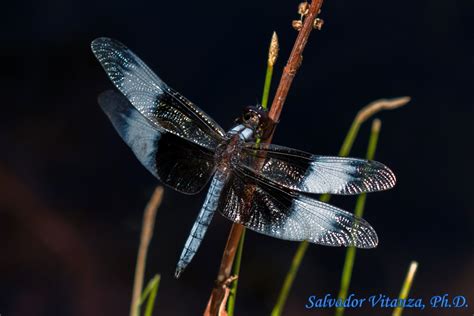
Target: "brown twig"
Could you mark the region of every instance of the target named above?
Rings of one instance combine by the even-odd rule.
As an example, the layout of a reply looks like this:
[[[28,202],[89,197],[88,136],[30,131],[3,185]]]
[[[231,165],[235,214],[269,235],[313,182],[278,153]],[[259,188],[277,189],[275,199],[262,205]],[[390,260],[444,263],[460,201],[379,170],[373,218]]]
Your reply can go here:
[[[135,272],[132,298],[130,312],[130,316],[137,316],[139,307],[140,298],[142,293],[144,276],[145,272],[146,260],[148,249],[153,233],[156,213],[162,201],[163,187],[159,186],[155,190],[146,207],[144,213],[140,242]]]
[[[204,313],[205,316],[217,315],[222,316],[226,315],[220,311],[225,310],[225,307],[228,296],[228,280],[231,279],[230,274],[240,238],[244,229],[242,225],[235,223],[232,225],[222,258],[218,274],[218,276],[211,294],[208,304]]]
[[[269,116],[273,121],[278,122],[285,101],[294,78],[302,62],[302,54],[314,25],[315,20],[320,11],[323,0],[313,0],[304,19],[304,23],[299,33],[294,45],[287,63],[285,67],[269,112]],[[204,313],[205,316],[225,315],[225,307],[228,295],[228,284],[232,277],[230,275],[235,255],[243,229],[242,225],[234,223],[230,232],[222,258],[217,280],[212,292],[206,309]],[[270,144],[273,134],[262,141]]]
[[[292,50],[286,66],[285,67],[278,87],[269,112],[269,116],[276,122],[278,121],[285,101],[294,78],[302,62],[302,53],[307,43],[310,34],[314,26],[314,22],[318,15],[322,6],[323,0],[314,0],[311,5],[305,18],[303,26],[299,33]]]

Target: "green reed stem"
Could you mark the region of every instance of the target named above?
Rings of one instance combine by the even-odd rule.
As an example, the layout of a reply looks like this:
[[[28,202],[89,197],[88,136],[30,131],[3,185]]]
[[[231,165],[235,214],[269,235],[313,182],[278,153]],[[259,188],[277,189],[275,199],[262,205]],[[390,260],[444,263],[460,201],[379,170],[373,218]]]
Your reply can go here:
[[[268,107],[268,102],[271,84],[273,72],[274,65],[276,62],[278,55],[279,47],[278,38],[276,32],[273,32],[270,44],[268,53],[267,66],[266,72],[263,92],[262,99],[262,106],[265,111]]]
[[[236,254],[236,258],[233,265],[232,271],[232,275],[237,276],[239,276],[242,257],[245,235],[246,232],[244,227],[241,237],[239,241],[238,249]],[[230,290],[227,308],[227,312],[228,316],[233,316],[235,308],[236,296],[238,285],[238,279],[237,279],[232,282]]]
[[[273,72],[273,67],[276,61],[278,54],[278,41],[276,33],[274,32],[271,39],[268,56],[266,73],[263,92],[262,101],[262,107],[267,110],[269,95],[271,84]],[[245,237],[245,228],[244,228],[241,236],[239,242],[238,248],[232,269],[232,275],[239,276],[242,257]],[[233,316],[234,314],[236,298],[238,283],[238,278],[231,283],[229,296],[227,306],[227,312],[228,316]],[[257,138],[256,143],[257,144],[261,143],[261,138]]]
[[[338,299],[345,300],[347,297],[352,275],[355,260],[356,252],[356,247],[348,247],[346,251],[346,255],[344,264],[342,274],[340,289],[338,296]],[[377,119],[373,121],[369,142],[366,158],[373,161],[379,137],[381,122],[380,124],[380,120]],[[365,204],[367,195],[363,192],[357,199],[354,214],[358,217],[362,217],[364,212]],[[344,307],[337,307],[335,313],[336,316],[342,316],[344,313]]]
[[[372,116],[381,111],[395,109],[405,105],[410,102],[411,98],[409,97],[402,97],[398,98],[377,100],[366,106],[359,111],[351,125],[338,154],[343,157],[348,156],[352,148],[354,142],[358,134],[361,124]],[[288,295],[294,281],[295,275],[299,268],[303,259],[308,246],[307,242],[303,240],[298,247],[294,256],[289,270],[286,276],[278,297],[277,301],[272,312],[272,316],[280,316],[286,303]],[[322,194],[319,201],[325,202],[329,202],[331,196],[328,194]]]
[[[270,90],[273,72],[273,65],[268,64],[266,71],[263,94],[262,99],[262,105],[263,109],[267,110]]]
[[[291,289],[295,278],[304,256],[309,245],[309,241],[304,241],[300,243],[294,256],[289,270],[286,276],[278,297],[277,302],[274,307],[272,311],[271,316],[279,316],[282,312],[286,303],[287,298]]]
[[[354,142],[358,134],[361,124],[356,118],[352,123],[348,132],[339,151],[338,155],[342,157],[344,157],[348,156],[352,148]]]
[[[408,296],[418,267],[418,263],[416,261],[412,261],[403,284],[399,297],[400,300],[405,300]],[[400,306],[394,309],[392,316],[401,316],[403,312],[403,308],[404,307]]]
[[[141,307],[146,300],[147,302],[145,311],[144,316],[152,316],[155,302],[160,282],[161,276],[159,275],[155,275],[149,282],[147,285],[140,298],[139,305]],[[139,310],[138,312],[138,316],[140,314]]]

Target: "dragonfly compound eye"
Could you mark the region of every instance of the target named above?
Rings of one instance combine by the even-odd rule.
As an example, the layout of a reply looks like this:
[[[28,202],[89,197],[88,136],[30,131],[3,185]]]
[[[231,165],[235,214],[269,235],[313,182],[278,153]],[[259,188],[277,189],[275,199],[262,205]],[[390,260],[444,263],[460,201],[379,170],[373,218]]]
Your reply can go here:
[[[243,121],[246,122],[250,121],[251,120],[253,116],[251,112],[247,112],[243,114]]]

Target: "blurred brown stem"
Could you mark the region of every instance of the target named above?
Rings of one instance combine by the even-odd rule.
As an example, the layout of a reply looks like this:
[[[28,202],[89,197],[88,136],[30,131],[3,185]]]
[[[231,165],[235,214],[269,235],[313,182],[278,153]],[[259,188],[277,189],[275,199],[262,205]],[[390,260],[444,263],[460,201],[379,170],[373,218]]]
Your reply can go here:
[[[287,63],[285,67],[269,112],[269,116],[273,121],[278,122],[285,101],[294,78],[302,62],[302,54],[314,25],[315,20],[320,11],[323,0],[314,0],[311,5],[305,18],[303,26],[299,32]],[[205,316],[226,315],[225,308],[229,292],[228,284],[232,281],[231,272],[232,266],[240,238],[243,231],[243,226],[235,223],[232,227],[226,244],[216,282],[204,314]],[[273,134],[262,141],[270,144]]]
[[[142,292],[148,248],[153,234],[156,213],[162,201],[163,187],[159,186],[155,190],[146,207],[144,213],[140,242],[136,266],[135,273],[131,307],[130,312],[130,316],[139,316],[139,303]]]

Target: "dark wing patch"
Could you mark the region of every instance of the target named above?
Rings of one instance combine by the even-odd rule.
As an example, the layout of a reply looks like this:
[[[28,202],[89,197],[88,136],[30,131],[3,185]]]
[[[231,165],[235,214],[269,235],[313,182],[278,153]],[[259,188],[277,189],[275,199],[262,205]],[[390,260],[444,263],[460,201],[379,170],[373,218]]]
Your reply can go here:
[[[378,238],[374,229],[363,219],[356,217],[352,214],[303,194],[297,194],[282,187],[270,185],[263,179],[247,170],[234,170],[223,190],[219,204],[218,209],[225,217],[250,229],[269,236],[286,240],[301,241],[306,240],[313,243],[331,246],[354,246],[360,248],[375,248],[378,243]]]
[[[98,38],[92,42],[91,47],[93,52],[114,84],[129,100],[136,109],[156,126],[196,144],[214,150],[226,132],[205,113],[195,105],[177,92],[168,87],[143,61],[124,45],[117,41],[107,38]]]
[[[333,194],[349,195],[384,190],[392,188],[396,182],[395,176],[389,168],[379,162],[360,159],[314,155],[301,151],[281,146],[262,144],[247,143],[241,154],[240,167],[259,173],[268,180],[295,191],[314,194],[328,193]]]
[[[183,193],[194,194],[198,192],[206,185],[214,171],[213,152],[206,148],[197,145],[157,127],[137,111],[123,95],[113,91],[105,91],[99,97],[99,104],[112,122],[116,130],[132,150],[141,163],[157,178],[167,185]]]

